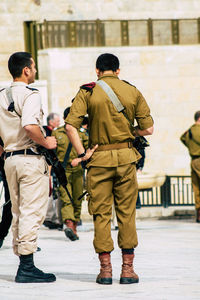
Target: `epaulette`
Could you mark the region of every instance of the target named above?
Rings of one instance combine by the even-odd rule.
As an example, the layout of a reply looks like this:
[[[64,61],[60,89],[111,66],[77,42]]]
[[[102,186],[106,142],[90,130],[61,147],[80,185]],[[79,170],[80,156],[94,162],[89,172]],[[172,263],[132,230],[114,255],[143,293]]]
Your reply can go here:
[[[32,88],[27,86],[25,87],[32,91],[40,91],[38,89],[34,88]]]
[[[128,82],[129,81],[123,80],[122,81],[124,82],[134,87],[135,87],[135,86]]]
[[[4,88],[0,90],[0,92],[1,92],[6,88]]]
[[[94,82],[89,83],[85,84],[80,87],[81,89],[85,89],[86,91],[90,91],[91,92],[96,85],[96,83]]]

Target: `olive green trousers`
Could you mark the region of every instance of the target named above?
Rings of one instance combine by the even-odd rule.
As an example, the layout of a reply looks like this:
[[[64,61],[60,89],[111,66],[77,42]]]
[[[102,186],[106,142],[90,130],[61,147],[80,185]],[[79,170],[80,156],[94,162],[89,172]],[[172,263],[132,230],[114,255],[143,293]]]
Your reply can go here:
[[[136,173],[136,168],[134,163],[115,167],[91,167],[88,169],[87,178],[88,204],[88,209],[90,214],[93,215],[94,225],[94,240],[93,242],[96,253],[109,252],[114,249],[114,244],[111,235],[111,229],[112,207],[114,202],[119,231],[118,234],[118,244],[120,248],[130,249],[136,247],[138,243],[137,238],[135,219],[136,211],[136,203],[138,192],[138,187]]]
[[[66,174],[67,180],[68,182],[67,187],[71,196],[73,200],[73,206],[65,190],[61,185],[59,188],[60,197],[61,203],[61,212],[63,223],[64,221],[69,219],[73,221],[80,221],[81,209],[82,204],[82,200],[78,200],[79,196],[83,195],[83,169],[72,168],[70,169],[66,169]]]
[[[195,199],[195,205],[196,209],[200,209],[200,158],[196,158],[191,161],[191,171],[192,183]]]

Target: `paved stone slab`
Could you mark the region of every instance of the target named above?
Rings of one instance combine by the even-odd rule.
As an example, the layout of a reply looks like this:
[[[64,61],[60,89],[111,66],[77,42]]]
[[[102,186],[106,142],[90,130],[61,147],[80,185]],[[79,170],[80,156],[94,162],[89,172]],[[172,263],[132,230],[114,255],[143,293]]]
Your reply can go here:
[[[40,231],[39,245],[43,251],[35,253],[35,264],[44,271],[53,272],[57,275],[57,281],[54,283],[32,284],[18,284],[14,282],[14,279],[18,264],[18,258],[13,255],[11,245],[11,233],[6,239],[2,249],[0,249],[0,300],[42,300],[49,299],[64,300],[68,299],[72,300],[89,299],[132,299],[143,300],[150,299],[155,300],[182,299],[195,300],[200,299],[200,239],[200,224],[187,220],[181,220],[177,221],[171,220],[149,220],[137,221],[139,245],[136,250],[135,269],[140,277],[140,283],[131,285],[120,285],[119,280],[121,265],[121,253],[117,246],[117,231],[113,230],[112,234],[115,244],[115,249],[112,254],[113,274],[114,284],[110,286],[103,286],[95,283],[96,276],[99,270],[99,262],[92,246],[93,236],[92,224],[85,224],[79,231],[80,241],[70,242],[65,236],[63,231],[49,230],[43,227]]]

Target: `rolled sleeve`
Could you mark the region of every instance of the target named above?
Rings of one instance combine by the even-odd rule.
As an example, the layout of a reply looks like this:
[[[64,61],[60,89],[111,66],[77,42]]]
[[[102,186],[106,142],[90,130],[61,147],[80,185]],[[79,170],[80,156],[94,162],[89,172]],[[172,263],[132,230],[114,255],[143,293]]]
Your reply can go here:
[[[27,125],[35,125],[33,124],[39,125],[40,115],[41,105],[41,101],[39,93],[34,93],[27,97],[24,103],[22,110],[22,127],[26,126]]]
[[[86,92],[82,90],[80,90],[74,100],[72,105],[70,109],[70,112],[65,120],[65,124],[69,124],[78,129],[79,129],[83,121],[84,116],[87,114],[87,109]]]
[[[153,123],[153,119],[150,114],[150,110],[148,105],[142,94],[138,91],[139,94],[138,95],[135,117],[137,121],[138,125],[141,130],[144,130],[149,128],[153,126],[154,122]]]

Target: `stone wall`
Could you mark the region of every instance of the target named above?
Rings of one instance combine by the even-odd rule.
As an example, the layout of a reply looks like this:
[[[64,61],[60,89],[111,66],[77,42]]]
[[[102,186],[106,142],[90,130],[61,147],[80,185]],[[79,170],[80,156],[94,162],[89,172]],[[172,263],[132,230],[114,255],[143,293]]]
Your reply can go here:
[[[144,170],[149,171],[164,172],[170,175],[189,174],[189,157],[186,149],[179,140],[180,135],[193,123],[193,118],[194,112],[200,109],[200,87],[199,83],[200,69],[200,58],[199,56],[200,46],[154,46],[150,47],[92,48],[60,49],[50,49],[40,51],[39,56],[40,75],[42,79],[46,79],[48,83],[51,110],[59,112],[61,115],[65,107],[71,104],[71,100],[75,95],[82,84],[96,80],[95,67],[95,62],[98,55],[105,52],[115,53],[121,61],[121,71],[120,78],[128,81],[135,85],[142,92],[150,106],[155,123],[155,133],[147,139],[150,141],[151,147],[147,148],[147,157]]]
[[[23,22],[32,20],[41,21],[45,19],[50,20],[77,20],[106,19],[136,19],[159,18],[198,18],[200,10],[200,0],[139,0],[96,0],[95,2],[91,0],[67,0],[8,0],[1,0],[0,9],[0,31],[1,35],[0,46],[0,68],[1,80],[9,80],[9,74],[7,70],[7,61],[9,56],[12,52],[24,50],[24,41]]]

